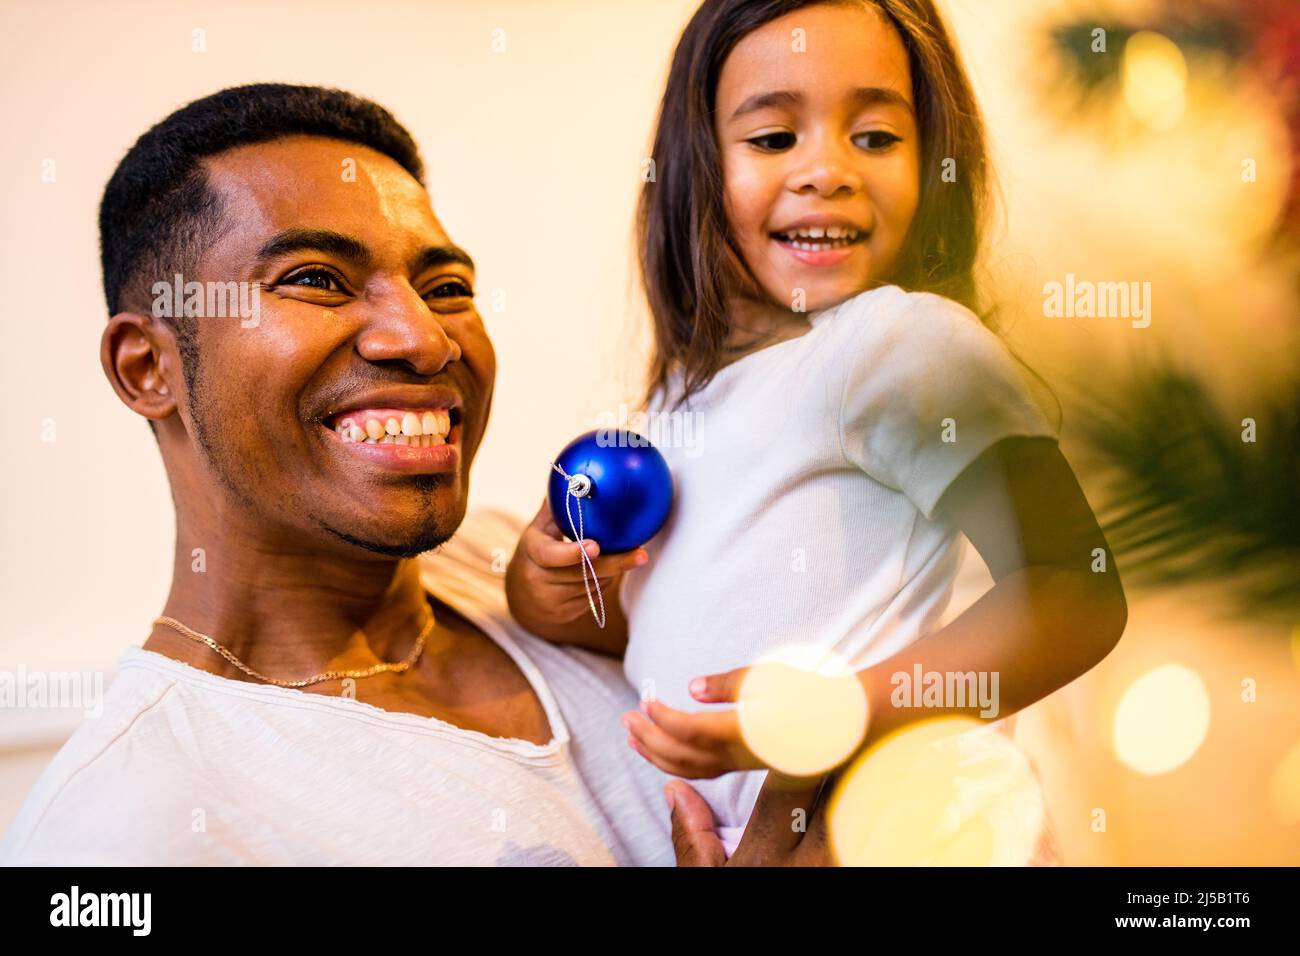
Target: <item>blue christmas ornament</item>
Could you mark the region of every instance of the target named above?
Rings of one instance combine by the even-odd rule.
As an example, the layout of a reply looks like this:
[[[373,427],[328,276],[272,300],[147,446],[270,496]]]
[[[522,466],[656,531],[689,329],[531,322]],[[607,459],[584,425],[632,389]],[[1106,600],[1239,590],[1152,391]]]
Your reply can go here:
[[[673,499],[672,475],[665,459],[646,438],[634,432],[607,428],[589,432],[573,440],[554,461],[547,495],[557,526],[574,541],[581,537],[597,541],[603,554],[626,553],[649,541],[667,520]]]

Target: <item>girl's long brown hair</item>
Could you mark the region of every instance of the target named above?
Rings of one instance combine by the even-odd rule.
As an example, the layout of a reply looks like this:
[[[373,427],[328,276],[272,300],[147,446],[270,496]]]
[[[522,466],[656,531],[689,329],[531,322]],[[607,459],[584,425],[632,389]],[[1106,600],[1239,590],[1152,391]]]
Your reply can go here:
[[[909,57],[920,144],[920,201],[891,281],[904,288],[938,293],[978,311],[973,273],[987,197],[985,136],[978,106],[950,38],[931,0],[705,0],[685,29],[674,54],[658,120],[652,154],[655,173],[642,188],[637,211],[638,256],[653,323],[653,347],[646,399],[667,384],[674,367],[683,371],[683,388],[678,403],[704,388],[721,367],[728,332],[727,303],[735,289],[755,284],[728,229],[720,159],[713,124],[716,88],[725,59],[744,36],[767,23],[802,8],[828,2],[859,4],[877,9],[898,31]],[[944,159],[955,160],[956,182],[941,182]]]

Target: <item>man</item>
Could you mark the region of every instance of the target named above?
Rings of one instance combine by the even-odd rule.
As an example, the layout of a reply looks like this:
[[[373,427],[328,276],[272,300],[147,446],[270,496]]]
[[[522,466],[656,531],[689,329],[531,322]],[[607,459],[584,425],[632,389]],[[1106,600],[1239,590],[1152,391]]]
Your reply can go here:
[[[0,861],[35,864],[671,864],[721,861],[707,809],[688,787],[673,783],[674,841],[660,791],[665,779],[625,746],[619,715],[636,703],[615,660],[542,642],[510,622],[492,549],[512,546],[520,527],[495,514],[465,520],[469,470],[488,420],[495,371],[493,350],[473,303],[474,263],[447,236],[430,207],[417,148],[408,133],[382,108],[339,90],[258,84],[223,91],[182,108],[140,138],[107,184],[100,220],[105,293],[111,318],[100,343],[103,369],[119,398],[153,427],[172,488],[177,518],[173,582],[166,604],[142,648],[127,650],[100,719],[86,722],[55,757],[0,844]],[[736,862],[817,862],[825,852],[820,817],[805,838],[787,824],[799,797],[773,795]]]

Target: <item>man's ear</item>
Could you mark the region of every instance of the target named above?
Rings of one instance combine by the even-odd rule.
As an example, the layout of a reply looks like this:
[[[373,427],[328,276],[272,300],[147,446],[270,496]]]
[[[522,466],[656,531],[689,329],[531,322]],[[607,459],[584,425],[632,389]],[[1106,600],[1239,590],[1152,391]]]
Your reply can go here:
[[[176,392],[180,384],[180,362],[174,334],[165,323],[137,313],[121,312],[110,319],[101,337],[101,363],[106,377],[123,403],[145,418],[158,421],[168,418],[177,411]]]

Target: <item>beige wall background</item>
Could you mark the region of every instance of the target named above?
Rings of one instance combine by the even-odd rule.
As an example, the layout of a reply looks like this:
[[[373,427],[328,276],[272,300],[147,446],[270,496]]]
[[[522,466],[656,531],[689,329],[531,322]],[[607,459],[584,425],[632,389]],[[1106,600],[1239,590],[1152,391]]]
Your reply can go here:
[[[671,50],[695,0],[532,0],[340,2],[6,3],[0,33],[0,279],[7,303],[0,383],[9,413],[0,514],[4,566],[0,579],[0,669],[108,670],[126,645],[142,640],[167,591],[174,519],[164,474],[147,427],[118,403],[100,372],[96,351],[105,313],[99,281],[96,217],[101,190],[116,163],[138,135],[174,108],[225,86],[267,80],[340,86],[388,106],[425,151],[434,206],[448,231],[480,263],[480,305],[500,358],[493,420],[474,469],[472,504],[530,514],[542,500],[547,460],[564,442],[634,393],[643,356],[631,255],[631,213]],[[985,111],[1007,206],[989,261],[1006,303],[1011,344],[1047,376],[1082,378],[1160,342],[1201,367],[1224,394],[1240,400],[1294,372],[1287,351],[1295,305],[1287,281],[1257,266],[1257,240],[1272,223],[1292,162],[1267,91],[1200,73],[1183,123],[1118,152],[1079,123],[1063,122],[1035,85],[1044,53],[1035,27],[1074,0],[948,0],[948,14]],[[1294,718],[1300,685],[1283,637],[1209,623],[1196,601],[1134,602],[1128,638],[1104,666],[1025,716],[1024,738],[1046,770],[1049,801],[1070,862],[1266,862],[1300,858],[1300,834],[1278,809],[1276,767],[1296,739]],[[1174,660],[1202,669],[1216,702],[1211,739],[1185,768],[1152,780],[1118,767],[1107,749],[1108,709],[1135,674]],[[1152,328],[1054,322],[1041,317],[1041,285],[1068,272],[1102,278],[1154,280],[1158,290]],[[79,714],[74,712],[0,710],[0,829]],[[1268,673],[1273,701],[1266,720],[1231,703],[1243,669]],[[954,614],[988,586],[976,557],[967,564]],[[1241,760],[1247,746],[1255,763],[1235,767],[1247,780],[1224,792],[1219,759]],[[1244,194],[1236,175],[1242,154],[1262,157],[1254,190]],[[1100,804],[1116,811],[1110,837],[1089,833],[1088,813]],[[1190,326],[1174,318],[1191,301],[1224,319]],[[1138,17],[1149,3],[1106,6]]]

